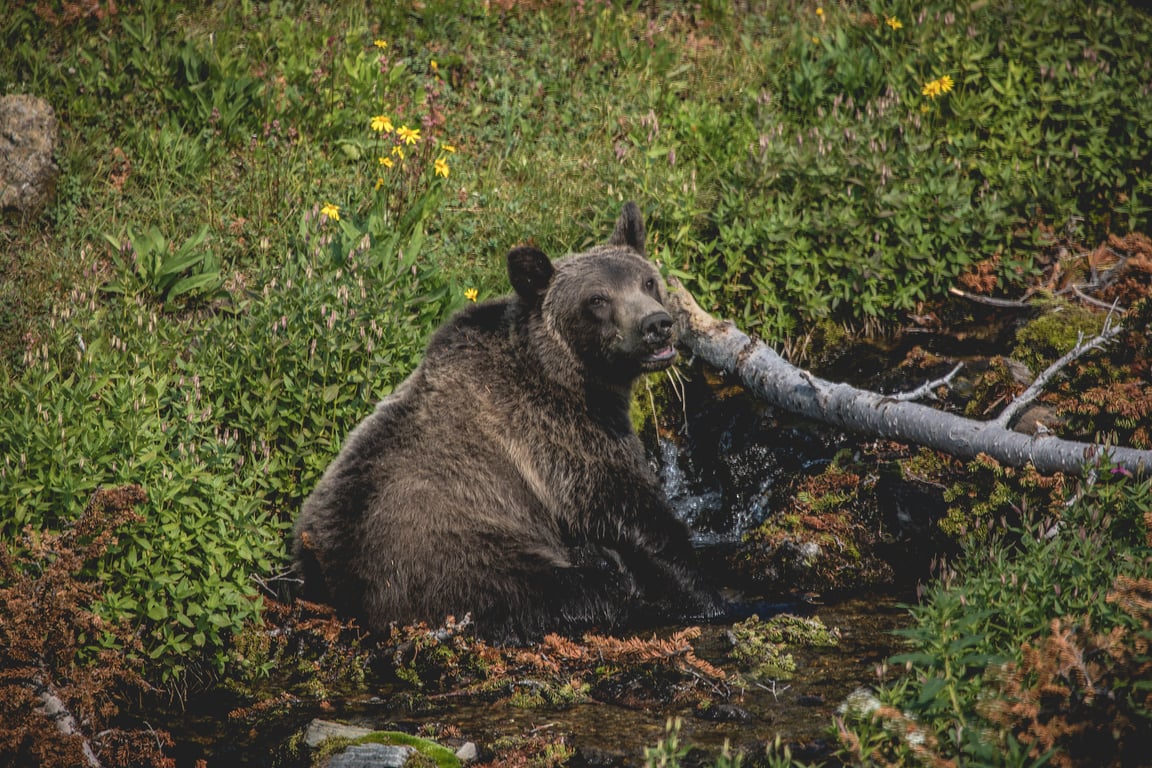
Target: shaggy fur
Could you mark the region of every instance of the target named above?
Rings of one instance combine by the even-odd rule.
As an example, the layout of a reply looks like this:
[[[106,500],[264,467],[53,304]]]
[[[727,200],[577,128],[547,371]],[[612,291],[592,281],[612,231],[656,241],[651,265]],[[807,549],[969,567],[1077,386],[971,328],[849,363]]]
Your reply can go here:
[[[664,310],[665,288],[657,270],[643,255],[644,225],[636,205],[628,203],[608,244],[552,262],[536,248],[518,247],[508,254],[509,277],[516,294],[464,308],[434,334],[421,365],[352,432],[304,506],[296,526],[295,554],[310,598],[327,601],[379,631],[392,623],[439,622],[471,613],[478,634],[499,641],[528,641],[548,631],[577,631],[592,625],[610,627],[627,620],[718,615],[722,604],[713,592],[698,586],[688,532],[670,509],[630,423],[631,384],[643,373],[665,368],[675,360],[671,318]]]

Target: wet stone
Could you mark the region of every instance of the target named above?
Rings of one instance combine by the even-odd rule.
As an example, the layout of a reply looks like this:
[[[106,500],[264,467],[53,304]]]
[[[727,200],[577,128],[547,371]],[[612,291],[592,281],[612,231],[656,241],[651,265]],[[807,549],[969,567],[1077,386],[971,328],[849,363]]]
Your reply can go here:
[[[341,723],[318,719],[316,719],[309,723],[304,735],[304,741],[310,748],[316,748],[328,739],[336,737],[354,740],[370,734],[372,730],[367,728],[347,725]]]
[[[332,756],[325,764],[325,768],[403,768],[409,758],[415,751],[412,747],[375,744],[361,744],[350,746],[345,750]]]

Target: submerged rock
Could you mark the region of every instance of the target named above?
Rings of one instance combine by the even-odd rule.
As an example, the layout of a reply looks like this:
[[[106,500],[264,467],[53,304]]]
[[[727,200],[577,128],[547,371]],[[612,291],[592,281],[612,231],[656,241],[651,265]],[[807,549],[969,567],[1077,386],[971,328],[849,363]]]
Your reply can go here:
[[[330,739],[338,739],[347,745],[332,750],[332,754],[317,761],[316,765],[322,768],[401,768],[406,765],[428,765],[430,760],[437,766],[460,766],[462,760],[475,759],[476,747],[470,744],[472,750],[461,749],[462,755],[432,741],[403,733],[391,731],[378,731],[331,721],[317,719],[308,724],[304,734],[304,743],[314,749],[321,749]]]
[[[326,768],[403,768],[416,750],[408,746],[396,746],[371,743],[350,745],[347,749],[332,756],[322,764]]]

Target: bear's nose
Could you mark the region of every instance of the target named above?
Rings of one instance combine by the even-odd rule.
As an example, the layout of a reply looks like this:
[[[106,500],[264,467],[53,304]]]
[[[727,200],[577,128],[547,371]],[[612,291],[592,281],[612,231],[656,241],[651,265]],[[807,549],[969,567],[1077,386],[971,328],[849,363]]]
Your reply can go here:
[[[649,343],[663,343],[668,341],[672,334],[673,320],[667,312],[659,311],[646,315],[641,322],[641,327],[644,339]]]

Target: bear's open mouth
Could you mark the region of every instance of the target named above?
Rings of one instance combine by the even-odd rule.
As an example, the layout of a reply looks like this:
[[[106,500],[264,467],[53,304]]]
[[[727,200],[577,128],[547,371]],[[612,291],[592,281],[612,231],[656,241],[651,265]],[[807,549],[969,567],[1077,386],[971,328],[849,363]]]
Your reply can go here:
[[[673,345],[666,345],[648,354],[643,360],[646,366],[661,367],[671,363],[677,357],[677,351]]]

